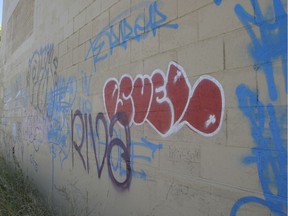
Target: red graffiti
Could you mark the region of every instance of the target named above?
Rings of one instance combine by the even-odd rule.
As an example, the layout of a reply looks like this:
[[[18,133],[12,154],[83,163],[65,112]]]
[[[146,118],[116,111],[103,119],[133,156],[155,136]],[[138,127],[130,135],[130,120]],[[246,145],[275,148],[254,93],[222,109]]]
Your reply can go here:
[[[201,76],[192,87],[185,72],[181,66],[174,62],[170,62],[168,67],[167,76],[161,70],[157,69],[153,72],[151,76],[145,75],[137,75],[135,79],[128,75],[123,75],[119,81],[114,78],[108,79],[105,84],[103,95],[106,111],[110,120],[115,113],[123,112],[127,114],[129,125],[141,125],[145,122],[149,123],[161,136],[166,137],[178,131],[185,125],[203,136],[212,136],[218,132],[222,124],[224,111],[224,93],[221,84],[213,77],[206,75]]]

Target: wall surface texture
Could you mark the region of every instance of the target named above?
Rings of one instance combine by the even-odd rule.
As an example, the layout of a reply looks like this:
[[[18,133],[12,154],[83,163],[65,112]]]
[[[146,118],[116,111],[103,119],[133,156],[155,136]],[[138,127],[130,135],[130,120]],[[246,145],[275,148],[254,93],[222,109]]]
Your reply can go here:
[[[180,216],[218,216],[223,215],[284,216],[287,212],[287,0],[71,0],[4,0],[3,37],[1,52],[1,87],[0,150],[9,161],[16,157],[26,174],[32,179],[49,202],[53,203],[59,215]]]

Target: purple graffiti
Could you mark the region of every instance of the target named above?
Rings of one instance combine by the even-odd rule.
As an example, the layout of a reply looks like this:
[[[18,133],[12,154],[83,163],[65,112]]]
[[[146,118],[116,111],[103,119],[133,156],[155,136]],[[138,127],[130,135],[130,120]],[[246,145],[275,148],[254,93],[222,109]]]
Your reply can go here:
[[[98,113],[95,119],[95,133],[94,131],[92,121],[92,114],[82,114],[80,110],[76,110],[75,112],[71,111],[72,149],[72,165],[74,168],[74,148],[79,156],[82,162],[84,168],[88,173],[90,172],[89,159],[88,155],[89,147],[88,142],[89,138],[88,134],[91,134],[91,138],[96,165],[97,170],[98,178],[101,178],[103,167],[104,167],[105,159],[107,159],[107,163],[109,176],[112,182],[117,189],[124,189],[129,188],[132,176],[131,167],[130,157],[131,147],[131,143],[130,128],[128,123],[128,119],[125,113],[117,113],[113,116],[108,131],[108,126],[107,121],[103,113]],[[113,172],[112,164],[111,160],[112,160],[111,154],[114,147],[122,148],[123,153],[120,155],[125,162],[126,166],[126,178],[122,181],[116,178]],[[126,136],[126,144],[119,138],[115,136],[114,131],[114,127],[117,122],[122,124],[124,128]],[[75,121],[79,119],[82,130],[82,134],[78,144],[74,138],[74,129],[76,124]],[[99,153],[97,150],[96,145],[100,145],[105,144],[105,150],[99,165]],[[101,142],[99,130],[100,124],[101,122],[103,126],[105,133],[105,142]],[[84,142],[86,142],[86,160],[84,157],[82,150],[84,146]],[[87,131],[90,130],[90,133]]]

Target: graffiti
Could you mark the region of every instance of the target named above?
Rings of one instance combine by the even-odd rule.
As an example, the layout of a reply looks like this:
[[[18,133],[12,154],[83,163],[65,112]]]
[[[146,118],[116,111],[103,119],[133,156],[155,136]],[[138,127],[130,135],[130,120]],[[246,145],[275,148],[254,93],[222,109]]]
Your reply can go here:
[[[47,115],[50,120],[55,114],[60,112],[65,113],[69,113],[76,98],[77,92],[77,81],[76,77],[68,77],[68,80],[63,77],[59,77],[55,83],[55,84],[49,91],[47,95],[47,102],[46,100],[47,108]]]
[[[26,76],[27,81],[27,85],[29,93],[31,105],[40,113],[45,113],[46,103],[45,105],[48,90],[50,86],[54,86],[55,81],[57,76],[58,59],[54,55],[54,44],[49,44],[44,47],[42,47],[34,52],[32,56],[29,60],[27,78]]]
[[[131,141],[131,153],[130,157],[131,163],[131,168],[132,176],[136,178],[141,178],[139,179],[147,180],[147,176],[146,172],[142,169],[137,171],[134,167],[134,162],[136,162],[141,160],[142,163],[147,162],[151,163],[154,158],[155,158],[155,154],[158,150],[162,150],[163,148],[163,144],[155,144],[147,140],[147,139],[143,137],[138,141]],[[116,165],[115,163],[111,163],[114,172],[118,172],[119,176],[123,176],[126,175],[126,170],[127,169],[123,168],[121,157],[121,150],[119,147],[117,153],[116,159],[118,157]],[[142,149],[150,150],[148,151],[151,152],[151,156],[149,155],[136,154],[137,150],[141,150]],[[122,135],[120,130],[118,131],[114,131],[114,132],[116,136],[117,137],[121,139]]]
[[[12,96],[13,98],[12,93],[12,89],[10,88],[4,87],[3,94],[4,109],[7,110],[10,108],[10,103],[12,100]]]
[[[223,0],[214,0],[214,2],[217,6],[221,5],[222,1]]]
[[[85,113],[91,113],[92,111],[92,104],[90,99],[89,98],[91,89],[91,85],[92,75],[91,73],[90,76],[86,76],[88,75],[83,71],[81,71],[82,75],[82,96],[81,94],[78,98],[78,107]]]
[[[284,5],[281,2],[281,0],[273,0],[274,11],[275,15],[275,20],[271,22],[267,20],[268,14],[266,16],[262,13],[260,5],[258,0],[249,0],[253,6],[255,14],[250,15],[239,3],[235,7],[235,11],[238,17],[242,23],[245,27],[247,32],[251,39],[251,43],[248,47],[249,52],[254,61],[256,65],[262,69],[266,78],[268,89],[269,94],[270,98],[274,101],[278,99],[277,89],[274,77],[273,61],[280,59],[282,62],[282,68],[284,79],[284,83],[286,86],[286,93],[287,91],[287,46],[284,44],[287,44],[287,16]],[[258,38],[254,30],[254,26],[259,27],[260,37]],[[272,13],[272,7],[267,13]]]
[[[73,110],[71,113],[72,145],[72,163],[74,167],[74,149],[78,154],[82,162],[84,169],[89,173],[90,166],[89,165],[89,160],[88,153],[89,149],[88,140],[88,129],[92,135],[92,143],[98,176],[100,179],[104,165],[104,163],[107,156],[107,160],[108,172],[112,182],[119,188],[125,189],[129,187],[131,180],[131,167],[130,160],[131,144],[130,127],[129,129],[127,118],[124,113],[119,113],[115,115],[112,119],[109,128],[103,113],[98,113],[95,120],[95,125],[96,137],[94,137],[93,127],[92,120],[92,115],[83,114],[78,109],[73,115]],[[114,147],[119,147],[122,151],[121,157],[125,161],[126,167],[126,177],[123,181],[116,179],[116,178],[111,167],[111,152]],[[96,146],[96,138],[99,140],[100,133],[99,132],[100,122],[104,128],[105,133],[105,151],[101,161],[98,160]],[[116,137],[113,137],[113,129],[116,122],[120,121],[124,124],[126,138],[125,139],[125,143],[120,139]],[[81,140],[79,145],[74,138],[74,124],[77,119],[79,119],[81,123],[82,131],[82,135]],[[86,160],[83,155],[82,148],[84,144],[84,141],[86,141]],[[89,123],[89,129],[87,128]]]
[[[258,174],[264,198],[251,196],[240,198],[233,206],[231,210],[231,216],[235,216],[241,207],[249,203],[256,203],[266,207],[274,214],[278,216],[283,216],[287,214],[287,116],[287,106],[277,106],[270,102],[267,105],[259,99],[259,93],[252,90],[244,84],[240,84],[236,89],[236,93],[239,104],[239,108],[247,119],[249,120],[252,137],[256,145],[252,150],[252,156],[244,157],[243,163],[248,165],[256,162],[258,170]],[[235,12],[245,28],[251,40],[248,50],[253,60],[258,71],[263,71],[266,80],[269,98],[270,101],[277,101],[280,93],[275,82],[275,77],[276,70],[272,63],[280,59],[282,66],[283,78],[287,93],[287,14],[281,0],[273,0],[273,7],[269,7],[267,13],[263,14],[258,0],[249,0],[254,9],[254,14],[249,14],[239,3],[235,7]],[[274,15],[274,19],[268,20],[272,12]],[[214,0],[215,4],[220,5],[221,1]],[[254,31],[259,28],[259,34]]]
[[[234,216],[242,205],[249,203],[258,203],[269,208],[275,215],[286,215],[287,209],[286,203],[287,193],[287,114],[286,107],[281,108],[277,108],[271,104],[266,105],[259,101],[256,93],[251,90],[243,84],[238,86],[236,92],[239,103],[239,108],[248,119],[250,123],[252,137],[256,144],[256,147],[252,149],[253,156],[244,158],[244,163],[247,164],[256,163],[258,168],[258,173],[261,185],[263,191],[264,199],[252,196],[242,198],[235,203],[231,211],[231,215]],[[277,193],[273,192],[275,187]]]
[[[54,86],[49,91],[47,98],[47,115],[50,121],[50,125],[49,125],[47,137],[48,137],[48,142],[51,147],[51,152],[54,159],[58,153],[61,157],[62,154],[61,164],[67,159],[69,152],[69,148],[70,146],[67,141],[70,136],[70,129],[67,116],[72,108],[74,102],[76,97],[77,91],[77,81],[75,77],[70,77],[66,80],[64,77],[59,77]]]
[[[95,119],[95,128],[94,130],[91,114],[83,114],[78,110],[71,113],[72,145],[72,163],[74,167],[74,155],[73,151],[75,150],[81,161],[85,170],[89,173],[91,168],[88,155],[89,153],[89,147],[92,146],[93,150],[98,178],[101,178],[103,168],[105,164],[105,158],[107,162],[108,173],[114,185],[119,189],[125,189],[129,187],[132,177],[140,178],[146,181],[146,174],[144,170],[138,171],[134,169],[134,162],[138,160],[150,162],[154,159],[156,151],[163,148],[163,144],[155,144],[142,137],[140,142],[135,142],[131,141],[130,128],[128,124],[128,120],[125,113],[118,113],[113,116],[109,125],[103,113],[98,113]],[[136,154],[136,150],[141,148],[148,149],[151,153],[151,155],[142,155]],[[116,129],[116,125],[117,121],[123,123],[125,129]],[[125,135],[123,139],[121,131],[124,131]],[[92,145],[89,145],[89,140],[91,140]],[[77,130],[77,124],[81,128]],[[102,128],[102,133],[99,132]],[[75,137],[75,132],[78,133]]]
[[[131,167],[133,176],[138,177],[142,179],[146,180],[147,176],[145,171],[144,170],[136,171],[134,168],[134,161],[138,160],[145,161],[151,163],[152,161],[155,157],[155,153],[160,150],[163,149],[163,144],[155,144],[146,139],[147,138],[142,137],[139,142],[132,141],[131,148],[131,162],[132,160]],[[139,154],[136,154],[136,150],[139,148],[143,148],[147,149],[151,151],[151,156]],[[118,161],[119,163],[121,162],[119,161]]]
[[[185,125],[203,136],[212,136],[218,132],[221,127],[224,113],[224,93],[221,85],[217,80],[210,76],[205,75],[200,77],[195,83],[192,88],[189,82],[186,73],[182,67],[174,62],[170,62],[166,77],[160,69],[155,70],[151,76],[145,75],[139,75],[133,80],[131,76],[127,75],[122,76],[119,82],[114,77],[107,80],[104,86],[103,96],[105,108],[110,120],[115,113],[123,112],[128,116],[129,127],[133,124],[140,125],[147,121],[161,136],[166,137],[178,131]]]
[[[57,81],[56,81],[54,86],[50,89],[47,95],[47,103],[46,101],[47,109],[47,117],[49,120],[49,125],[47,129],[47,133],[48,143],[50,147],[50,151],[52,156],[52,165],[51,163],[52,171],[52,190],[54,183],[54,163],[57,156],[60,158],[61,168],[63,167],[63,163],[68,157],[70,153],[70,145],[68,140],[70,137],[71,132],[69,120],[69,113],[73,105],[77,95],[77,81],[76,77],[71,76],[66,79],[63,77],[58,77]]]
[[[166,24],[167,16],[160,11],[159,10],[157,1],[149,4],[149,15],[150,16],[146,17],[144,12],[138,15],[134,22],[134,25],[128,22],[126,18],[121,20],[121,15],[117,16],[108,26],[105,26],[99,34],[97,34],[95,38],[90,40],[90,47],[85,57],[86,61],[92,54],[94,63],[94,69],[96,73],[96,64],[99,62],[104,60],[113,55],[113,51],[117,46],[121,46],[125,49],[127,49],[127,41],[132,39],[138,42],[147,38],[150,33],[155,37],[159,28],[164,28],[177,29],[179,24]],[[131,11],[138,9],[142,6],[140,5],[131,9]],[[120,37],[117,36],[116,31],[119,27],[120,33]],[[107,49],[110,51],[105,51]]]
[[[23,79],[22,74],[19,74],[15,83],[15,89],[17,93],[15,97],[15,102],[16,102],[15,106],[18,107],[20,106],[27,107],[27,106],[29,103],[29,96],[28,96],[26,91],[23,89],[24,87]]]
[[[40,148],[40,146],[45,144],[47,140],[47,120],[46,118],[39,115],[37,115],[37,111],[30,109],[32,110],[26,111],[26,113],[30,113],[24,118],[21,128],[22,133],[21,133],[20,137],[28,143],[33,145],[34,152],[38,152]]]
[[[22,106],[26,107],[28,103],[28,99],[27,95],[23,89],[24,88],[22,80],[22,74],[20,74],[16,77],[18,78],[10,84],[9,87],[4,87],[4,93],[3,97],[4,107],[6,110],[11,109],[16,107],[20,107]]]

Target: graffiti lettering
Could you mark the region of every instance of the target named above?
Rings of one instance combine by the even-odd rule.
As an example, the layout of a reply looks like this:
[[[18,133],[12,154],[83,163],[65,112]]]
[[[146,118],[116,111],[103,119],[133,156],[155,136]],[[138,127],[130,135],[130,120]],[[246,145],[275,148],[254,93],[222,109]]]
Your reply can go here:
[[[87,75],[83,70],[82,73],[82,95],[79,95],[78,100],[78,106],[82,112],[89,113],[93,112],[92,111],[92,104],[90,98],[89,100],[91,86],[92,74],[89,75],[91,76],[87,76]]]
[[[54,55],[54,44],[49,44],[44,47],[42,47],[38,50],[34,51],[33,55],[29,60],[28,72],[26,77],[27,81],[27,86],[29,89],[29,95],[31,98],[31,104],[41,113],[45,113],[46,103],[45,105],[48,90],[50,85],[54,86],[56,79],[57,73],[56,73],[58,65],[58,59]]]
[[[274,105],[271,103],[265,104],[259,100],[259,92],[254,91],[245,85],[241,84],[235,89],[239,104],[239,108],[247,119],[249,120],[252,137],[256,145],[252,150],[252,156],[245,157],[243,161],[246,164],[256,163],[258,170],[258,174],[264,197],[262,198],[251,196],[240,198],[233,206],[231,210],[231,216],[236,216],[240,208],[249,203],[257,203],[270,209],[272,213],[278,216],[283,216],[287,214],[287,105],[282,107]],[[277,59],[281,60],[284,84],[286,88],[287,95],[287,14],[281,0],[273,0],[273,5],[268,12],[269,14],[274,8],[274,13],[275,19],[269,22],[267,18],[270,14],[264,15],[262,11],[258,0],[249,0],[254,9],[254,14],[249,14],[239,3],[235,7],[235,11],[238,17],[244,26],[251,40],[251,44],[248,45],[248,50],[257,68],[264,72],[267,84],[269,99],[275,102],[279,97],[279,93],[274,79],[275,71],[273,64]],[[254,26],[258,27],[260,35],[257,37]]]
[[[165,27],[166,28],[177,29],[179,24],[164,24],[167,20],[167,16],[160,11],[159,10],[157,1],[149,4],[149,17],[147,18],[144,13],[141,13],[135,20],[134,26],[129,23],[126,18],[122,20],[117,24],[120,30],[120,36],[119,38],[115,32],[116,28],[114,24],[118,18],[121,18],[121,16],[117,16],[108,26],[104,27],[100,33],[93,39],[90,40],[90,47],[85,57],[86,61],[92,54],[94,61],[94,68],[96,73],[96,64],[101,61],[107,59],[109,55],[113,55],[113,49],[118,46],[122,46],[125,50],[127,47],[127,41],[131,39],[135,40],[138,42],[147,38],[148,34],[151,32],[154,37],[155,37],[157,33],[157,29]],[[105,52],[107,44],[106,41],[107,39],[110,52]],[[134,9],[139,9],[138,7],[134,7]]]
[[[71,112],[72,146],[72,163],[74,167],[74,148],[79,155],[82,162],[84,169],[89,173],[88,143],[88,131],[90,128],[90,133],[92,138],[93,149],[97,168],[98,178],[102,177],[101,176],[104,163],[107,156],[107,160],[108,172],[110,177],[113,183],[119,188],[125,189],[129,187],[132,175],[131,172],[131,165],[130,158],[131,146],[130,129],[128,125],[128,121],[126,115],[123,113],[118,113],[114,115],[108,128],[107,122],[105,118],[103,113],[98,113],[95,120],[96,137],[94,137],[94,133],[91,114],[87,115],[88,114],[83,114],[78,109],[75,113]],[[111,159],[112,149],[115,147],[121,148],[122,152],[121,157],[125,161],[126,167],[126,177],[124,181],[118,180],[115,176],[111,167]],[[99,159],[96,147],[96,145],[103,144],[101,143],[96,144],[96,140],[100,140],[99,135],[99,125],[101,121],[105,131],[105,150],[104,154],[102,158],[101,164],[99,167]],[[113,130],[115,123],[120,122],[124,125],[126,137],[125,143],[120,139],[114,136]],[[80,120],[82,129],[82,134],[80,143],[77,143],[74,138],[74,127],[76,119]],[[81,151],[86,139],[86,159],[84,159],[83,152]],[[90,125],[88,130],[88,123]]]
[[[72,108],[74,102],[77,94],[77,81],[75,77],[70,77],[66,79],[60,76],[55,83],[55,84],[49,91],[47,97],[47,116],[50,121],[49,127],[47,128],[48,132],[47,136],[48,138],[48,142],[51,148],[51,152],[54,159],[58,153],[61,157],[61,167],[64,161],[68,158],[69,151],[70,146],[67,141],[70,136],[70,129],[67,116]]]
[[[269,14],[265,15],[263,14],[258,0],[250,0],[253,6],[255,14],[249,14],[239,3],[235,7],[235,11],[238,17],[242,23],[245,27],[247,32],[251,39],[251,43],[248,48],[250,54],[254,61],[256,65],[262,69],[265,75],[267,83],[270,98],[274,101],[278,99],[277,89],[274,78],[274,70],[272,62],[278,59],[282,60],[282,68],[284,79],[284,83],[286,86],[286,93],[287,91],[287,46],[284,44],[287,44],[287,16],[284,5],[281,2],[281,0],[273,0],[274,11],[275,15],[275,21],[271,22],[266,20]],[[254,31],[254,26],[259,27],[260,36],[259,39]]]
[[[160,69],[155,70],[150,77],[147,75],[139,75],[133,80],[131,76],[127,75],[122,76],[119,82],[115,78],[111,78],[106,81],[103,92],[104,104],[109,119],[118,112],[124,112],[127,116],[130,127],[133,124],[140,125],[147,121],[161,136],[166,137],[176,132],[186,125],[193,130],[204,136],[212,136],[219,131],[223,119],[224,109],[224,93],[221,85],[217,80],[210,76],[205,75],[200,77],[195,83],[192,88],[189,82],[186,73],[182,67],[174,62],[170,62],[166,77]]]
[[[264,199],[252,196],[239,199],[234,205],[231,211],[231,216],[235,215],[240,207],[248,203],[258,203],[267,207],[276,215],[286,215],[287,209],[287,205],[286,201],[287,195],[287,135],[287,112],[285,107],[277,112],[276,108],[272,104],[264,105],[258,98],[257,94],[244,85],[240,85],[236,91],[239,103],[239,108],[248,119],[250,123],[252,137],[256,144],[256,147],[252,149],[253,156],[251,156],[244,158],[244,163],[247,164],[256,163],[258,168],[258,173],[261,185],[263,191]],[[277,193],[273,193],[272,188],[276,188]],[[269,128],[265,128],[267,124]]]
[[[26,141],[30,144],[32,144],[35,152],[38,152],[41,145],[45,145],[43,144],[46,143],[47,133],[47,120],[41,116],[37,115],[37,112],[34,110],[29,110],[29,114],[25,118],[23,121],[22,126],[22,130],[21,139],[25,140]]]

